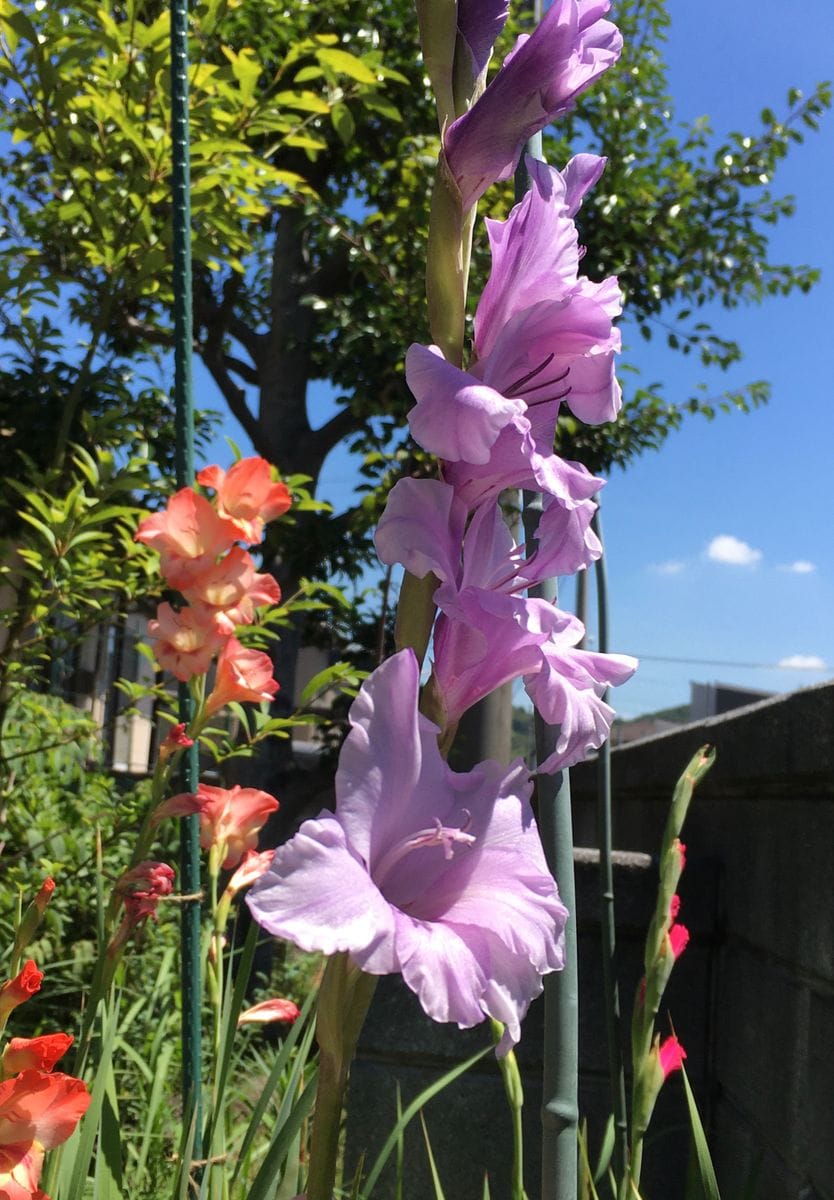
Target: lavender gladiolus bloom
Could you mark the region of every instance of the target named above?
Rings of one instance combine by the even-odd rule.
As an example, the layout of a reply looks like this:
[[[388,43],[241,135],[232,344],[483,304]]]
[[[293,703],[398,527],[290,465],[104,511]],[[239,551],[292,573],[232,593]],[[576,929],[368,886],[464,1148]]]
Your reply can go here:
[[[572,574],[600,556],[601,546],[589,526],[594,507],[589,500],[568,507],[551,500],[547,502],[537,530],[538,550],[529,558],[516,546],[498,507],[488,501],[476,510],[460,543],[467,507],[448,484],[439,481],[405,479],[393,488],[374,539],[381,559],[389,565],[398,562],[419,578],[431,570],[441,582],[433,597],[441,612],[434,630],[434,673],[449,725],[456,723],[468,708],[508,680],[522,677],[533,702],[549,723],[561,726],[555,751],[538,769],[549,772],[579,762],[607,738],[614,712],[601,697],[606,688],[626,681],[636,668],[636,660],[628,656],[596,654],[575,648],[585,633],[580,621],[543,600],[523,598],[519,593],[553,574]]]
[[[614,371],[614,358],[620,347],[620,334],[613,324],[621,309],[620,290],[614,277],[597,284],[578,276],[580,253],[574,216],[588,187],[599,177],[605,161],[589,154],[575,157],[563,173],[528,158],[532,187],[504,222],[487,221],[493,268],[475,313],[473,361],[465,371],[446,361],[438,348],[412,344],[406,356],[406,379],[417,402],[407,417],[416,442],[445,461],[447,477],[461,487],[470,476],[479,480],[470,504],[501,487],[528,486],[563,497],[564,466],[551,458],[559,407],[563,400],[580,419],[593,424],[614,419],[622,399]],[[577,479],[577,499],[584,499],[596,489]]]
[[[514,49],[473,107],[449,126],[444,141],[445,160],[460,192],[463,211],[467,211],[493,182],[508,179],[517,166],[522,147],[529,138],[571,107],[575,97],[618,59],[623,41],[615,25],[601,19],[609,7],[607,0],[555,0],[532,35],[519,38]]]
[[[541,976],[563,966],[566,912],[546,865],[529,803],[531,782],[521,759],[507,767],[490,761],[465,774],[454,773],[439,755],[436,726],[418,713],[419,667],[411,650],[405,650],[386,661],[363,685],[350,713],[351,731],[342,748],[336,780],[337,810],[304,822],[296,836],[277,850],[271,869],[253,886],[247,901],[256,920],[269,931],[310,951],[345,952],[368,974],[401,973],[431,1018],[470,1027],[490,1015],[507,1026],[500,1052],[519,1039],[521,1020],[532,998],[541,991]]]

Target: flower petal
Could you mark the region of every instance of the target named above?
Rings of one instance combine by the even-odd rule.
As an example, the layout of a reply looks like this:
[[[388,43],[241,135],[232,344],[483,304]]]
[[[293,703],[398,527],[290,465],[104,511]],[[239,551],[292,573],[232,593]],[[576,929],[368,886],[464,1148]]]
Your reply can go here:
[[[477,464],[488,463],[491,449],[503,428],[514,418],[523,418],[526,406],[522,400],[509,398],[446,361],[438,349],[414,344],[409,348],[406,358],[406,379],[417,403],[408,413],[408,421],[413,437],[426,450],[450,461],[464,461]]]
[[[344,830],[334,816],[324,815],[318,819],[305,821],[292,839],[277,850],[271,867],[251,888],[246,901],[256,921],[275,936],[287,938],[306,951],[319,951],[328,955],[347,950],[361,964],[363,957],[375,951],[386,964],[385,971],[398,970],[393,954],[394,919],[391,908],[370,878],[364,866],[348,847]]]

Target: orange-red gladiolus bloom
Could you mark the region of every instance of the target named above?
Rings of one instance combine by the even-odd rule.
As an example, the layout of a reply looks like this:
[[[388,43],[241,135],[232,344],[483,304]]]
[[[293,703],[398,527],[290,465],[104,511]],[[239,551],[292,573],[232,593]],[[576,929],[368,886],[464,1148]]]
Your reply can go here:
[[[291,504],[291,496],[285,484],[273,482],[269,463],[259,456],[238,460],[227,473],[218,466],[208,466],[198,473],[197,480],[202,486],[214,488],[218,514],[234,523],[239,538],[251,544],[261,541],[265,524],[286,512]]]
[[[19,1005],[27,1000],[40,989],[44,974],[37,967],[33,960],[28,960],[17,976],[0,987],[0,1015],[6,1015]]]
[[[280,687],[272,675],[272,662],[268,655],[263,652],[245,649],[235,637],[229,637],[218,659],[214,687],[206,701],[206,712],[209,716],[232,701],[256,701],[271,700]]]
[[[4,1076],[8,1077],[29,1069],[34,1069],[47,1072],[51,1071],[59,1059],[67,1052],[73,1041],[73,1036],[65,1033],[54,1033],[31,1038],[11,1038],[5,1047],[2,1057],[2,1068]]]
[[[235,786],[229,790],[200,783],[196,793],[181,793],[164,802],[154,812],[154,822],[172,816],[182,816],[197,813],[200,818],[200,844],[206,850],[218,846],[223,854],[221,866],[225,869],[237,866],[245,851],[255,848],[258,834],[270,813],[278,809],[279,803],[272,795],[257,789]]]
[[[45,1152],[68,1140],[90,1103],[90,1095],[83,1081],[64,1074],[50,1074],[35,1070],[25,1070],[14,1078],[0,1084],[0,1197],[4,1200],[47,1200],[38,1187]]]
[[[229,633],[218,628],[211,612],[190,607],[175,611],[168,602],[158,605],[156,620],[151,620],[148,625],[149,636],[155,640],[154,654],[160,666],[168,670],[180,681],[186,682],[195,676],[205,674],[208,670],[214,657],[224,645]]]
[[[190,488],[184,488],[174,495],[163,512],[152,514],[141,522],[135,536],[137,540],[149,545],[160,554],[160,567],[163,575],[171,587],[183,591],[204,573],[214,566],[219,555],[226,552],[239,536],[235,527],[217,514],[210,502]]]

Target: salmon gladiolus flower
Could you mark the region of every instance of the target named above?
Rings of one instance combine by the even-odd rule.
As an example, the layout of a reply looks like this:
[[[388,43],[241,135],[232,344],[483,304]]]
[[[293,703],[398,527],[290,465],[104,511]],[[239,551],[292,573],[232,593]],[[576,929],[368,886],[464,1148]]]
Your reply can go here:
[[[208,466],[197,474],[197,483],[215,490],[215,502],[219,516],[228,520],[236,529],[238,537],[250,544],[260,542],[265,524],[284,514],[291,506],[291,495],[285,484],[273,482],[270,464],[258,456],[239,460],[226,472],[218,466]]]
[[[52,1074],[30,1069],[0,1084],[0,1196],[7,1200],[48,1200],[38,1186],[45,1152],[65,1142],[71,1135],[90,1104],[90,1096],[84,1081],[64,1074]]]
[[[44,974],[37,967],[33,960],[28,960],[18,975],[4,984],[0,989],[0,1016],[4,1016],[29,999],[40,990]]]
[[[189,487],[177,492],[169,501],[165,511],[147,516],[140,524],[135,536],[137,540],[150,546],[160,554],[162,574],[171,587],[182,591],[192,585],[197,578],[214,566],[218,557],[230,548],[238,536],[235,527],[218,515],[208,500]]]
[[[245,649],[235,637],[229,637],[218,659],[214,687],[206,701],[206,715],[210,716],[232,701],[258,701],[271,700],[280,687],[272,675],[272,662],[268,655],[263,652]]]
[[[175,875],[174,870],[166,863],[146,860],[124,873],[115,886],[115,892],[122,897],[125,909],[125,921],[131,930],[149,917],[156,919],[156,909],[159,900],[171,894]]]
[[[161,668],[168,670],[181,682],[186,682],[195,676],[206,674],[215,655],[221,650],[228,636],[227,632],[217,627],[212,613],[191,607],[175,611],[168,602],[158,605],[157,619],[149,621],[148,632],[151,638],[155,639],[154,654]]]
[[[217,846],[222,856],[221,865],[225,870],[237,866],[246,850],[254,850],[259,832],[270,814],[278,809],[279,803],[271,794],[255,789],[235,786],[229,790],[200,783],[196,793],[181,793],[162,803],[154,812],[154,824],[167,817],[200,814],[200,845],[208,851]]]
[[[52,1071],[55,1064],[67,1051],[74,1041],[73,1036],[65,1033],[55,1033],[32,1038],[11,1038],[6,1046],[2,1056],[2,1070],[5,1078],[29,1069],[34,1069],[46,1072]]]
[[[279,602],[281,597],[280,587],[271,575],[257,573],[251,555],[236,545],[223,559],[182,592],[189,603],[210,610],[216,625],[228,634],[232,634],[236,624],[252,624],[256,608]]]

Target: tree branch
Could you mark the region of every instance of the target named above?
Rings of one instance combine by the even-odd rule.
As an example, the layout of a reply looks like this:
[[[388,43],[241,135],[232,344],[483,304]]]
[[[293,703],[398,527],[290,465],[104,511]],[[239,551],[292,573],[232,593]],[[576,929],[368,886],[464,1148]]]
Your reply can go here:
[[[244,391],[230,377],[224,357],[220,351],[205,347],[202,350],[203,360],[228,405],[231,412],[239,422],[251,440],[257,453],[263,454],[262,441],[262,431],[259,423],[247,404]]]
[[[311,431],[304,439],[304,450],[313,458],[322,462],[330,450],[346,437],[360,429],[363,424],[362,419],[353,413],[349,407],[345,407],[338,412],[323,426],[316,430]]]
[[[257,368],[235,356],[225,353],[222,356],[226,368],[236,374],[247,383],[253,386],[259,386],[260,382],[260,376]]]

